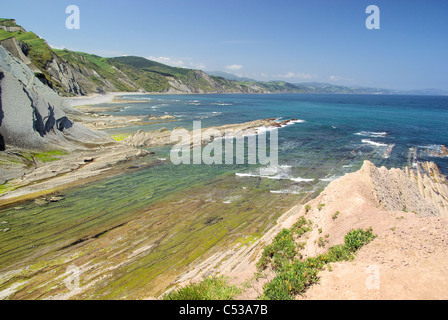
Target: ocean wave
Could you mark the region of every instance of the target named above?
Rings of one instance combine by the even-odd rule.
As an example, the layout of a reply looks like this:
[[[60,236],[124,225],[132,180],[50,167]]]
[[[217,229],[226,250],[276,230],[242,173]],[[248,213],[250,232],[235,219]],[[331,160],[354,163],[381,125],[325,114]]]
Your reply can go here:
[[[361,132],[353,133],[356,135],[369,137],[376,138],[383,138],[387,136],[387,132],[381,132],[363,131],[359,131]]]
[[[274,168],[264,168],[260,169],[260,172],[256,173],[236,173],[236,176],[241,177],[253,177],[270,179],[275,180],[289,180],[295,182],[311,182],[316,179],[305,178],[299,177],[293,177],[290,172],[291,166],[286,165],[282,165]]]
[[[212,105],[225,106],[231,106],[234,104],[228,103],[216,102],[218,103],[212,103]]]
[[[339,178],[340,177],[335,176],[331,176],[331,177],[319,179],[320,181],[325,182],[330,182],[335,180]]]
[[[275,194],[300,194],[300,192],[299,191],[289,190],[291,189],[287,189],[285,190],[270,190],[270,193]]]
[[[363,138],[362,143],[365,143],[373,145],[379,147],[387,147],[388,145],[388,144],[376,142],[368,139],[364,139]]]
[[[285,127],[299,123],[303,123],[307,122],[305,120],[297,119],[296,120],[292,120],[287,122],[286,124],[282,124],[281,127]]]

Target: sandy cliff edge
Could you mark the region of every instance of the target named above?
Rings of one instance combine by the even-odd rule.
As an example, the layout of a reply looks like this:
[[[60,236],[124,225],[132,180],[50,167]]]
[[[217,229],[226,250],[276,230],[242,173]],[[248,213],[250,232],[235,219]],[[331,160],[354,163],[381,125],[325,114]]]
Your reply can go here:
[[[264,246],[270,243],[277,233],[284,228],[290,228],[300,216],[304,215],[313,222],[313,229],[308,235],[305,248],[301,251],[304,258],[314,256],[324,252],[331,246],[343,243],[345,235],[352,229],[372,227],[377,238],[360,250],[353,262],[332,263],[332,271],[325,270],[320,273],[320,282],[309,289],[300,299],[448,299],[448,188],[447,181],[434,163],[419,163],[416,168],[395,169],[377,168],[370,161],[366,161],[360,170],[346,175],[330,183],[319,196],[305,205],[312,207],[307,213],[303,204],[295,206],[278,219],[278,224],[257,241],[250,245],[215,254],[177,278],[175,284],[181,286],[214,274],[221,274],[229,277],[236,284],[249,283],[249,287],[237,299],[256,299],[262,293],[264,284],[273,277],[273,273],[268,271],[264,277],[255,279],[256,262],[260,257]],[[318,238],[327,236],[325,247],[318,246]],[[334,218],[336,212],[340,213]]]

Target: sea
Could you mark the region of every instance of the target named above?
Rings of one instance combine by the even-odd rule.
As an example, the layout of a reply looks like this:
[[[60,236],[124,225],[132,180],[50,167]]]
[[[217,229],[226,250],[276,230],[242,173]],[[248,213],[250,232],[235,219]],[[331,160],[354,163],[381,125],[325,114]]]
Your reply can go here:
[[[274,118],[278,120],[295,119],[301,120],[279,130],[279,147],[280,167],[291,169],[291,174],[282,178],[332,180],[358,168],[364,160],[369,160],[378,166],[395,167],[414,166],[416,161],[435,161],[443,173],[448,174],[448,157],[437,152],[448,143],[448,96],[350,95],[266,94],[254,95],[236,94],[234,95],[187,95],[127,96],[122,99],[141,100],[147,103],[124,103],[119,110],[120,115],[174,115],[177,121],[137,127],[146,131],[164,128],[172,129],[178,127],[192,129],[193,121],[201,121],[203,128],[233,123],[240,123],[260,119]],[[134,132],[138,128],[111,130],[111,134],[126,134]]]
[[[142,292],[159,295],[179,273],[220,248],[228,248],[240,242],[247,243],[260,237],[275,224],[276,219],[293,205],[304,203],[319,194],[331,181],[360,168],[366,159],[378,166],[402,168],[415,166],[418,161],[434,161],[443,173],[448,175],[448,157],[442,150],[448,143],[448,96],[273,94],[140,95],[123,95],[117,103],[96,105],[105,108],[103,113],[113,115],[146,115],[158,116],[171,115],[176,118],[106,131],[113,136],[133,134],[139,130],[148,131],[179,128],[192,129],[194,121],[201,121],[202,128],[212,127],[261,119],[298,120],[278,129],[278,163],[274,171],[264,170],[264,164],[173,164],[170,160],[171,147],[148,148],[154,154],[125,165],[120,174],[63,191],[64,201],[43,206],[31,201],[14,208],[0,209],[0,221],[6,220],[11,231],[0,234],[0,271],[49,259],[57,259],[62,251],[72,250],[79,256],[88,249],[76,247],[85,239],[91,239],[117,227],[140,219],[145,227],[135,230],[127,246],[134,249],[146,241],[152,249],[119,271],[100,286],[105,290],[92,288],[86,297],[101,298],[135,297]],[[96,261],[110,262],[108,254],[117,255],[114,244],[104,244],[101,257],[96,257]],[[133,279],[141,279],[144,274],[145,281],[133,283]]]

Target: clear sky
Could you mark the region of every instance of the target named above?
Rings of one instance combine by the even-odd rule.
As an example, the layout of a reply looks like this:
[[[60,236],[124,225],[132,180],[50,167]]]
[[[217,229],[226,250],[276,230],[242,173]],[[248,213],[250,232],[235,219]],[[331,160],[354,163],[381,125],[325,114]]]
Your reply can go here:
[[[260,80],[285,80],[293,83],[304,82],[325,82],[347,85],[372,86],[395,89],[414,89],[435,88],[448,90],[448,0],[276,0],[118,0],[23,0],[19,1],[3,1],[0,5],[0,17],[16,18],[18,24],[44,38],[54,47],[87,52],[109,57],[124,55],[138,55],[171,65],[201,69],[207,71],[223,71]],[[77,5],[80,10],[80,30],[68,30],[65,23],[68,16],[65,12],[67,5]],[[367,17],[366,10],[368,5],[377,5],[380,10],[380,30],[368,30],[365,25]]]

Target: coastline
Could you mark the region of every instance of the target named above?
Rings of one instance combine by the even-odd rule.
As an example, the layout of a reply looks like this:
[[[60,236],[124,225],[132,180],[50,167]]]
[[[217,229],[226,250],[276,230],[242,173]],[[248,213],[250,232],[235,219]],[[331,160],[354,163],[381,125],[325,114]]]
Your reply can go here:
[[[174,270],[167,270],[159,277],[154,277],[155,290],[162,293],[151,296],[145,293],[145,286],[131,292],[129,298],[161,299],[163,293],[206,278],[223,275],[232,283],[245,289],[235,300],[254,300],[262,294],[264,285],[276,275],[269,267],[258,277],[256,264],[262,253],[264,247],[270,243],[282,229],[289,229],[302,216],[312,221],[313,228],[305,237],[296,240],[307,242],[302,251],[303,257],[313,257],[326,251],[331,246],[340,244],[350,229],[372,227],[377,238],[361,249],[353,261],[332,264],[332,271],[325,269],[321,271],[322,281],[309,288],[299,299],[396,299],[448,297],[446,286],[439,286],[447,281],[448,255],[443,240],[448,230],[448,215],[433,215],[430,207],[438,201],[435,195],[442,190],[444,195],[448,194],[446,178],[439,174],[433,164],[422,164],[422,170],[434,169],[425,175],[423,171],[412,174],[410,170],[378,168],[367,161],[361,169],[333,181],[318,195],[305,198],[283,209],[274,223],[258,238],[247,239],[239,237],[234,244],[226,247],[217,246],[203,253],[184,266],[177,264]],[[30,259],[25,268],[20,266],[0,275],[6,282],[2,292],[17,298],[61,299],[102,297],[104,284],[118,284],[113,275],[122,274],[129,266],[139,265],[144,261],[149,264],[165,245],[172,249],[172,243],[163,244],[163,231],[156,239],[149,225],[165,222],[163,208],[167,203],[163,203],[106,229],[100,229],[72,243],[68,242],[48,256],[49,262],[41,266]],[[169,225],[169,235],[175,236],[191,223],[196,223],[202,227],[200,216],[184,220],[178,220],[184,213],[180,209],[197,210],[197,200],[182,202],[183,196],[175,197],[169,201],[173,211],[175,227]],[[84,279],[92,279],[77,290],[68,292],[64,286],[65,269],[70,263],[80,267]],[[373,290],[366,289],[366,267],[378,266],[381,273],[381,288]],[[126,278],[134,284],[148,277],[148,271],[144,269]],[[390,184],[401,186],[396,190],[404,196],[397,202],[395,195],[387,196]],[[16,289],[19,281],[17,274],[30,274],[20,291]],[[53,288],[45,293],[38,290],[43,286]],[[319,239],[325,236],[325,246],[319,245]],[[424,281],[419,276],[423,271],[426,275]],[[96,261],[95,268],[91,267],[92,258]],[[425,186],[423,195],[419,186]],[[407,210],[403,212],[403,204],[407,205]],[[427,190],[434,190],[432,196]],[[334,212],[341,213],[335,218]]]
[[[234,300],[255,300],[262,295],[264,286],[275,277],[275,272],[270,265],[264,270],[258,270],[257,264],[265,247],[271,243],[281,230],[289,229],[302,217],[311,220],[312,229],[305,236],[294,240],[304,246],[299,255],[301,260],[317,256],[327,251],[329,247],[343,243],[345,235],[351,230],[358,228],[366,229],[372,228],[377,238],[362,249],[353,261],[334,263],[329,267],[322,270],[322,280],[308,289],[304,294],[295,296],[297,300],[392,299],[448,299],[448,290],[439,283],[448,283],[448,252],[446,248],[445,238],[448,231],[448,187],[447,178],[439,172],[438,168],[433,162],[419,163],[416,168],[390,169],[376,167],[369,161],[365,161],[361,169],[333,181],[316,197],[296,204],[279,217],[276,224],[260,238],[250,244],[236,245],[228,250],[217,252],[192,264],[188,271],[178,276],[169,289],[155,299],[161,299],[163,295],[180,288],[213,276],[223,276],[229,279],[229,283],[244,288]],[[366,273],[373,265],[381,275],[381,285],[372,289],[366,284],[371,277]],[[419,276],[423,271],[426,275],[424,280]],[[394,185],[392,194],[390,189],[390,185]]]
[[[105,146],[92,150],[84,150],[63,156],[61,159],[42,164],[30,172],[24,174],[21,178],[17,178],[7,182],[7,185],[10,190],[0,195],[0,208],[11,206],[19,203],[54,194],[71,187],[85,184],[94,180],[118,174],[121,172],[115,167],[122,163],[147,156],[149,153],[144,150],[130,147],[116,143],[111,145]]]
[[[230,278],[235,283],[240,285],[244,282],[249,283],[256,271],[255,263],[262,251],[264,246],[270,242],[282,228],[289,228],[303,212],[305,204],[301,201],[297,201],[292,205],[284,206],[280,218],[276,219],[277,223],[263,231],[260,238],[243,239],[242,243],[234,244],[232,248],[216,245],[182,268],[176,269],[179,273],[174,276],[174,271],[169,271],[155,281],[158,289],[168,288],[172,285],[183,285],[193,282],[199,281],[205,277],[222,274]],[[24,177],[28,186],[15,190],[5,197],[3,204],[8,206],[38,197],[46,197],[45,202],[51,194],[57,197],[64,188],[87,183],[105,177],[120,173],[120,168],[126,168],[118,165],[133,159],[128,157],[128,152],[138,152],[143,150],[114,142],[96,150],[90,150],[80,155],[75,159],[69,155],[60,160],[41,166],[38,170]],[[120,269],[122,265],[131,264],[141,258],[151,254],[154,249],[159,250],[159,239],[149,241],[146,234],[137,241],[129,236],[135,232],[142,232],[148,228],[140,226],[140,220],[134,220],[130,219],[125,226],[117,222],[115,226],[101,226],[105,229],[90,233],[61,246],[65,254],[75,254],[85,249],[90,250],[96,249],[98,245],[104,246],[105,252],[101,257],[104,261],[104,265],[92,271],[87,268],[91,260],[83,259],[76,261],[70,257],[61,264],[57,265],[58,271],[63,270],[67,263],[75,261],[94,278],[109,277],[113,276],[108,270]],[[325,190],[315,198],[314,196],[305,199],[307,201],[313,198],[309,203],[316,209],[321,203],[326,203],[324,210],[315,209],[312,213],[316,226],[330,226],[333,221],[331,217],[337,209],[342,213],[338,222],[343,220],[347,212],[356,210],[357,206],[346,206],[342,208],[334,205],[348,200],[338,198],[339,201],[330,201]],[[115,97],[123,95],[120,92],[103,96],[96,96],[78,99],[72,103],[82,106],[86,100],[98,104],[105,103],[104,101],[114,101]],[[115,252],[109,247],[109,243],[114,243],[114,239],[121,239],[125,238],[121,241],[122,250],[126,250],[127,258],[122,261],[117,259],[106,263],[108,255],[121,255],[119,251]],[[250,292],[243,293],[238,299],[254,299],[261,293],[264,279],[258,280],[250,283]],[[395,212],[387,222],[389,224],[401,218],[405,211],[419,211],[398,203]],[[181,202],[185,200],[178,198],[179,204],[173,212],[177,214],[182,214],[186,208],[196,206],[196,199],[190,204]],[[420,181],[419,189],[426,190],[432,185],[423,179],[424,175],[420,173],[413,176],[411,180]],[[419,217],[413,217],[414,213],[406,212],[406,221],[410,220],[410,225],[415,228],[419,226]],[[94,283],[94,288],[85,287],[79,296],[87,297],[97,294]],[[340,242],[343,232],[339,232],[334,236],[330,233],[329,241],[333,244]],[[311,256],[323,248],[311,244],[305,253]],[[337,192],[344,191],[339,179],[332,182],[331,184]],[[351,213],[353,220],[348,224],[344,224],[344,228],[356,225],[357,213]],[[69,295],[48,295],[43,297],[67,299],[73,297]],[[376,189],[369,194],[380,194],[383,200],[389,191],[381,193]],[[265,126],[256,122],[249,125],[255,129]],[[56,280],[47,271],[43,271],[46,277],[52,281]],[[173,236],[178,232],[176,224],[173,229],[165,232],[174,232]],[[24,296],[27,289],[19,292],[18,297]],[[141,226],[146,226],[154,222],[147,220]],[[311,239],[318,240],[318,234],[314,233]],[[39,288],[33,284],[29,284],[29,289]],[[374,171],[375,169],[367,167],[364,172]],[[381,236],[391,236],[388,230],[386,234],[382,232]],[[174,209],[172,204],[164,203],[169,208]],[[362,198],[363,204],[371,198]],[[360,189],[356,188],[350,193],[355,193]],[[147,154],[136,155],[134,159]],[[424,170],[432,172],[429,166]],[[259,120],[260,121],[273,121],[273,119]],[[429,223],[424,227],[433,228]],[[409,175],[409,168],[404,171]],[[145,219],[142,214],[138,219]],[[82,245],[77,246],[78,239]],[[142,275],[137,273],[136,279]],[[101,240],[95,240],[101,235]],[[240,237],[234,237],[238,242]],[[270,279],[271,273],[265,279]],[[386,180],[393,180],[389,176]],[[109,234],[110,229],[115,231]],[[413,233],[409,236],[418,236]],[[102,235],[107,232],[107,237]],[[59,279],[64,275],[59,274]],[[161,132],[162,137],[166,133]],[[375,215],[381,214],[375,211]],[[383,224],[380,228],[386,228]],[[435,220],[430,216],[431,221]],[[364,227],[368,225],[360,224]]]
[[[105,94],[94,94],[86,96],[78,97],[70,97],[62,98],[64,102],[68,104],[70,107],[87,106],[106,103],[115,103],[117,97],[129,95],[144,95],[152,93],[136,92],[109,92]]]

